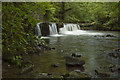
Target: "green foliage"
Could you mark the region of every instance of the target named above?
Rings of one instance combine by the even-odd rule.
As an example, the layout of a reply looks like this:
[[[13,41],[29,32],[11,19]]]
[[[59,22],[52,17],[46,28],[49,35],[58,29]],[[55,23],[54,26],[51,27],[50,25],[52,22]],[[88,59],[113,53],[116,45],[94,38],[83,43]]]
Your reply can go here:
[[[49,21],[54,19],[54,16],[53,15],[55,14],[55,10],[56,10],[50,2],[39,2],[35,4],[38,5],[40,9],[40,13],[42,13],[44,17],[44,21],[46,22],[50,22]]]
[[[17,61],[18,63],[16,64],[20,65],[20,59],[16,57],[15,59],[13,56],[14,56],[22,54],[28,54],[30,50],[34,52],[36,50],[35,48],[39,43],[38,39],[39,40],[40,40],[42,44],[48,46],[45,42],[44,39],[41,39],[41,36],[37,38],[38,37],[34,36],[34,28],[35,26],[39,21],[44,22],[65,22],[80,23],[89,22],[94,25],[96,29],[101,30],[120,30],[120,28],[118,24],[120,15],[119,14],[120,2],[111,2],[113,3],[107,2],[96,3],[94,2],[64,2],[66,3],[62,2],[60,3],[58,2],[3,2],[2,5],[2,43],[3,55],[6,54],[11,54],[11,56],[13,59],[13,61]]]
[[[119,21],[118,23],[119,14],[120,2],[98,2],[100,3],[92,2],[67,2],[63,3],[53,3],[53,4],[56,9],[55,19],[56,18],[57,18],[56,20],[60,22],[75,23],[87,23],[89,22],[93,24],[96,28],[96,29],[101,30],[120,30],[120,27],[118,25]],[[64,15],[64,21],[63,18],[59,18],[62,16]],[[72,10],[67,11],[65,10],[70,9]],[[63,14],[61,14],[61,12],[66,12]],[[64,4],[64,7],[61,6]]]
[[[88,11],[90,15],[91,19],[91,21],[94,21],[95,23],[96,29],[101,30],[120,30],[120,28],[118,28],[119,26],[118,25],[119,11],[118,12],[119,8],[118,5],[119,7],[119,2],[111,2],[113,3],[109,2],[102,2],[100,3],[89,3],[88,6]]]
[[[21,67],[22,63],[22,59],[21,61],[22,57],[20,56],[12,56],[12,59],[11,59],[14,64],[15,62],[17,66]]]
[[[39,42],[38,40],[34,34],[34,28],[37,23],[39,20],[40,19],[39,14],[43,14],[44,15],[46,14],[46,10],[49,10],[53,12],[51,14],[55,13],[54,12],[53,8],[49,8],[53,6],[50,5],[50,3],[39,3],[19,2],[21,3],[17,2],[3,2],[2,5],[2,28],[3,26],[2,35],[2,39],[3,45],[2,43],[3,51],[3,55],[11,54],[10,55],[10,57],[13,59],[11,60],[17,62],[17,65],[21,66],[21,61],[19,56],[17,56],[16,55],[24,54],[28,54],[31,50],[31,52],[35,52],[37,50],[36,48],[36,44],[37,46]],[[45,43],[42,39],[41,42]],[[17,57],[15,58],[14,58],[15,56]]]
[[[16,54],[16,52],[23,51],[24,53],[25,49],[25,47],[28,45],[30,44],[27,42],[27,37],[26,39],[27,34],[33,33],[34,25],[36,24],[35,19],[34,19],[29,15],[26,13],[30,10],[27,11],[22,9],[24,8],[24,9],[28,7],[26,3],[20,3],[22,4],[16,3],[3,3],[3,7],[2,8],[3,13],[2,17],[3,16],[2,20],[3,32],[2,37],[3,35],[3,54],[5,50],[9,53],[14,54]],[[8,6],[10,7],[7,7]]]

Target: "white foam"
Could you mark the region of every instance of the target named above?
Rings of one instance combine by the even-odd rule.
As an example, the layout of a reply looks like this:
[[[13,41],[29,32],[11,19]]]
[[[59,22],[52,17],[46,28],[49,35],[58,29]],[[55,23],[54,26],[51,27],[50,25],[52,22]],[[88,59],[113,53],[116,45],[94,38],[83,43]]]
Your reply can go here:
[[[65,36],[60,34],[56,34],[54,35],[49,35],[52,36],[58,37],[61,36]]]
[[[41,38],[45,39],[49,39],[51,37],[47,37],[43,36]]]

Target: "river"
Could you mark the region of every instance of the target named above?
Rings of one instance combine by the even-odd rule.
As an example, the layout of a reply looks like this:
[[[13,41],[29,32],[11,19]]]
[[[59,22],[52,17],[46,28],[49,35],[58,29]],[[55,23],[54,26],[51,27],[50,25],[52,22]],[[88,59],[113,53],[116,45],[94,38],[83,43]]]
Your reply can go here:
[[[112,49],[115,49],[119,47],[118,43],[120,42],[120,37],[118,40],[119,32],[113,31],[85,31],[85,32],[74,34],[68,34],[56,36],[51,36],[49,39],[49,43],[50,47],[55,47],[57,51],[62,52],[61,54],[67,55],[71,55],[73,53],[78,53],[82,54],[82,57],[81,58],[86,62],[84,66],[85,68],[85,72],[90,73],[93,77],[94,75],[94,70],[100,67],[107,66],[111,64],[118,64],[118,59],[115,59],[108,57],[108,52],[112,51]],[[109,34],[117,36],[118,37],[100,37],[106,35]],[[114,74],[115,77],[118,74]],[[84,31],[83,29],[82,31]]]
[[[94,31],[90,30],[86,31],[82,30],[80,30],[73,32],[69,32],[62,34],[53,35],[48,37],[44,37],[48,42],[49,46],[53,48],[54,46],[55,50],[45,51],[44,53],[40,53],[39,56],[35,54],[31,54],[27,57],[25,57],[25,61],[27,61],[27,59],[30,63],[34,64],[34,67],[32,72],[28,72],[23,74],[19,74],[19,73],[21,70],[20,68],[16,67],[7,67],[8,64],[3,64],[3,77],[8,78],[41,78],[46,76],[47,74],[45,73],[49,73],[50,74],[46,77],[61,78],[60,74],[61,75],[68,73],[75,70],[79,70],[84,73],[86,73],[92,76],[92,78],[94,78],[99,77],[95,75],[95,70],[101,69],[103,73],[107,73],[110,74],[110,77],[115,78],[119,76],[118,72],[111,72],[105,67],[109,67],[111,65],[118,65],[118,58],[114,58],[109,56],[108,53],[112,51],[115,49],[120,47],[118,44],[120,41],[119,32],[115,31]],[[76,68],[70,67],[72,68],[66,67],[65,62],[64,56],[72,56],[70,55],[74,53],[78,53],[82,55],[80,58],[85,61],[85,63],[82,68],[80,67],[74,67]],[[117,37],[102,37],[109,34]],[[53,64],[59,64],[58,67],[52,67]],[[9,71],[10,73],[7,72]],[[52,76],[49,76],[50,75]]]

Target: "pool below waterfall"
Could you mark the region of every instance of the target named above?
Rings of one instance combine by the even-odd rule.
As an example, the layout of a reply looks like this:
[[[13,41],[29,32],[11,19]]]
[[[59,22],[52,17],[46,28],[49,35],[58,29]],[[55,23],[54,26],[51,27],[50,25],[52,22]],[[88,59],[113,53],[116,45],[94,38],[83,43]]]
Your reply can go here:
[[[85,70],[85,72],[86,72],[92,75],[93,77],[94,75],[94,70],[99,68],[108,66],[112,64],[113,65],[118,64],[118,59],[110,58],[108,55],[108,53],[112,51],[112,50],[117,48],[119,47],[118,43],[120,42],[120,37],[118,40],[118,37],[102,37],[105,35],[109,34],[113,35],[118,36],[118,32],[110,31],[87,31],[85,32],[84,32],[79,35],[71,34],[73,35],[68,34],[70,35],[53,36],[49,37],[49,43],[50,47],[55,47],[57,51],[61,52],[61,54],[70,56],[71,54],[75,53],[79,53],[83,56],[80,58],[86,61],[84,62],[86,62],[84,66]],[[114,76],[118,76],[118,74],[116,73],[114,73]],[[103,70],[105,71],[106,69],[104,68]]]

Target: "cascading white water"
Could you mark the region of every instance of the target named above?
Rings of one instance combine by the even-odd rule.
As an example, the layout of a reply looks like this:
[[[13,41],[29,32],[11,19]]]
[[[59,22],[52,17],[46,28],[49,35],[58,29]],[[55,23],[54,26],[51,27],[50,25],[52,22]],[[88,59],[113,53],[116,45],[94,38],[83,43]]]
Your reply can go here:
[[[64,34],[69,35],[103,35],[100,33],[94,33],[89,31],[81,30],[79,25],[78,24],[66,23],[63,25],[63,28],[59,28],[59,33],[61,34],[58,34],[56,23],[50,23],[48,27],[49,27],[50,36],[64,36]],[[38,23],[36,27],[35,28],[37,36],[38,38],[38,36],[42,36],[43,37],[41,32],[41,28],[40,24],[41,24],[43,23]],[[44,26],[43,25],[43,27],[44,27]]]
[[[65,34],[72,34],[73,31],[77,31],[80,30],[80,26],[78,24],[74,24],[70,23],[68,24],[64,24],[64,27],[62,28],[60,28],[60,33]]]
[[[80,26],[78,25],[77,24],[78,30],[80,30]]]
[[[58,33],[56,23],[51,23],[51,25],[49,25],[50,35],[57,35]]]
[[[94,33],[89,31],[81,30],[79,25],[77,24],[68,23],[64,24],[63,28],[60,28],[59,34],[60,32],[60,34],[73,35],[103,35],[100,33]]]
[[[48,27],[49,27],[50,36],[53,35],[51,36],[55,35],[59,35],[58,34],[56,23],[50,23]],[[35,28],[35,32],[37,36],[38,38],[38,36],[42,36],[41,29],[41,28],[40,24],[43,24],[41,23],[43,22],[39,23],[38,22]]]
[[[67,31],[75,31],[81,29],[79,28],[81,27],[76,24],[64,24],[64,28],[62,29],[65,29]]]
[[[41,32],[40,25],[42,23],[37,23],[36,29],[37,31],[37,36],[41,36]]]

